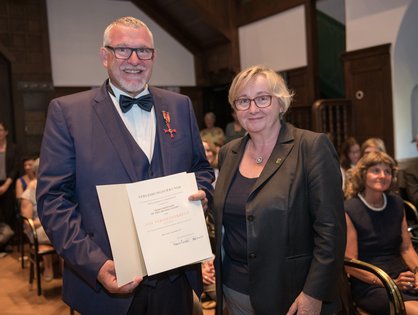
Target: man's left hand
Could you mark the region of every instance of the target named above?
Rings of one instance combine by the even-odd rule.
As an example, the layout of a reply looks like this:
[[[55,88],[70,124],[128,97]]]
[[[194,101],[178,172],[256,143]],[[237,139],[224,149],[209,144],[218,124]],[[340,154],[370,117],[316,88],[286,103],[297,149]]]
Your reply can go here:
[[[200,200],[202,204],[203,210],[206,211],[208,207],[208,199],[206,198],[206,194],[203,190],[199,190],[198,192],[188,197],[190,198],[187,198],[191,201],[195,201]]]

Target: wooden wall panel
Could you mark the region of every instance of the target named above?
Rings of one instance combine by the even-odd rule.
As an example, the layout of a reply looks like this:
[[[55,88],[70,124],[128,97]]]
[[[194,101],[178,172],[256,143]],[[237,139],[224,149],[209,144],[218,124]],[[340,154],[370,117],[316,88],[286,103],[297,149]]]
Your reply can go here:
[[[393,115],[391,72],[390,44],[349,52],[343,55],[345,86],[346,97],[352,101],[352,111],[353,119],[352,126],[353,134],[360,143],[370,137],[378,137],[383,139],[389,154],[394,155]]]
[[[40,136],[39,132],[42,122],[42,116],[51,96],[52,82],[47,17],[46,0],[1,0],[0,5],[0,54],[4,56],[10,68],[9,76],[2,78],[8,81],[3,86],[7,84],[11,97],[4,98],[2,106],[10,107],[10,130],[14,130],[12,139],[18,144],[23,153],[31,153],[39,151]],[[34,106],[39,108],[34,110]]]

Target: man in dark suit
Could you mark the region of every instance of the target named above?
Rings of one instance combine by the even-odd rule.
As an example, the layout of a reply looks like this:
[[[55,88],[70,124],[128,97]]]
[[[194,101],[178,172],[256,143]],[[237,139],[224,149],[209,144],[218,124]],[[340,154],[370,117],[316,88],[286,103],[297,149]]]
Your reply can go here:
[[[132,17],[125,17],[115,21],[106,28],[100,53],[103,64],[108,71],[109,79],[100,88],[56,99],[50,103],[41,151],[39,178],[37,189],[39,215],[43,225],[54,246],[65,262],[63,292],[63,300],[82,314],[192,314],[192,287],[199,296],[202,284],[199,264],[187,266],[142,279],[138,276],[132,282],[117,288],[114,264],[107,234],[96,190],[96,185],[127,183],[183,172],[195,172],[199,189],[198,193],[190,196],[189,200],[201,200],[205,209],[212,190],[213,173],[205,157],[191,103],[188,97],[148,86],[155,55],[152,33],[144,23]],[[128,97],[141,98],[133,101]]]
[[[407,196],[409,201],[411,201],[417,208],[418,206],[418,162],[412,163],[409,167],[404,170],[404,176]],[[415,138],[416,146],[418,152],[418,133]]]

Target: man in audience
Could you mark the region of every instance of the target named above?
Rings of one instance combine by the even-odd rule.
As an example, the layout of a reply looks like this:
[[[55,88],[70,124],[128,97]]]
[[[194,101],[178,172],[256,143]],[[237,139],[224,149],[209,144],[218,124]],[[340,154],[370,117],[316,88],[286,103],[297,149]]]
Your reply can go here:
[[[415,163],[411,164],[408,168],[405,169],[404,174],[405,183],[408,200],[412,202],[417,208],[418,206],[418,161],[415,160]],[[418,152],[418,133],[415,138],[416,146]]]
[[[39,217],[56,250],[65,260],[63,295],[64,301],[82,314],[138,314],[147,315],[192,314],[192,288],[200,296],[202,289],[200,263],[187,266],[142,279],[139,275],[128,284],[118,287],[111,250],[96,190],[97,185],[134,182],[184,172],[195,172],[199,191],[191,196],[188,200],[201,200],[205,209],[212,190],[213,172],[206,159],[190,99],[185,96],[148,86],[155,58],[155,51],[152,33],[142,21],[131,17],[125,17],[115,21],[106,28],[100,55],[109,77],[100,88],[52,100],[50,104],[41,151],[41,161],[37,191]],[[135,242],[127,238],[126,242]]]

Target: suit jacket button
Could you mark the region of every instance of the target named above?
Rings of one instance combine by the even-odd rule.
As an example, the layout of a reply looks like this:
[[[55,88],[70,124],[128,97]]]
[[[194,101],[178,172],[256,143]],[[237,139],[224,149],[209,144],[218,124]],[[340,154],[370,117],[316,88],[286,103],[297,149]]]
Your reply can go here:
[[[256,254],[254,253],[250,253],[249,256],[249,258],[253,259],[256,258]]]
[[[254,221],[254,216],[252,215],[248,215],[247,220],[250,221]]]

